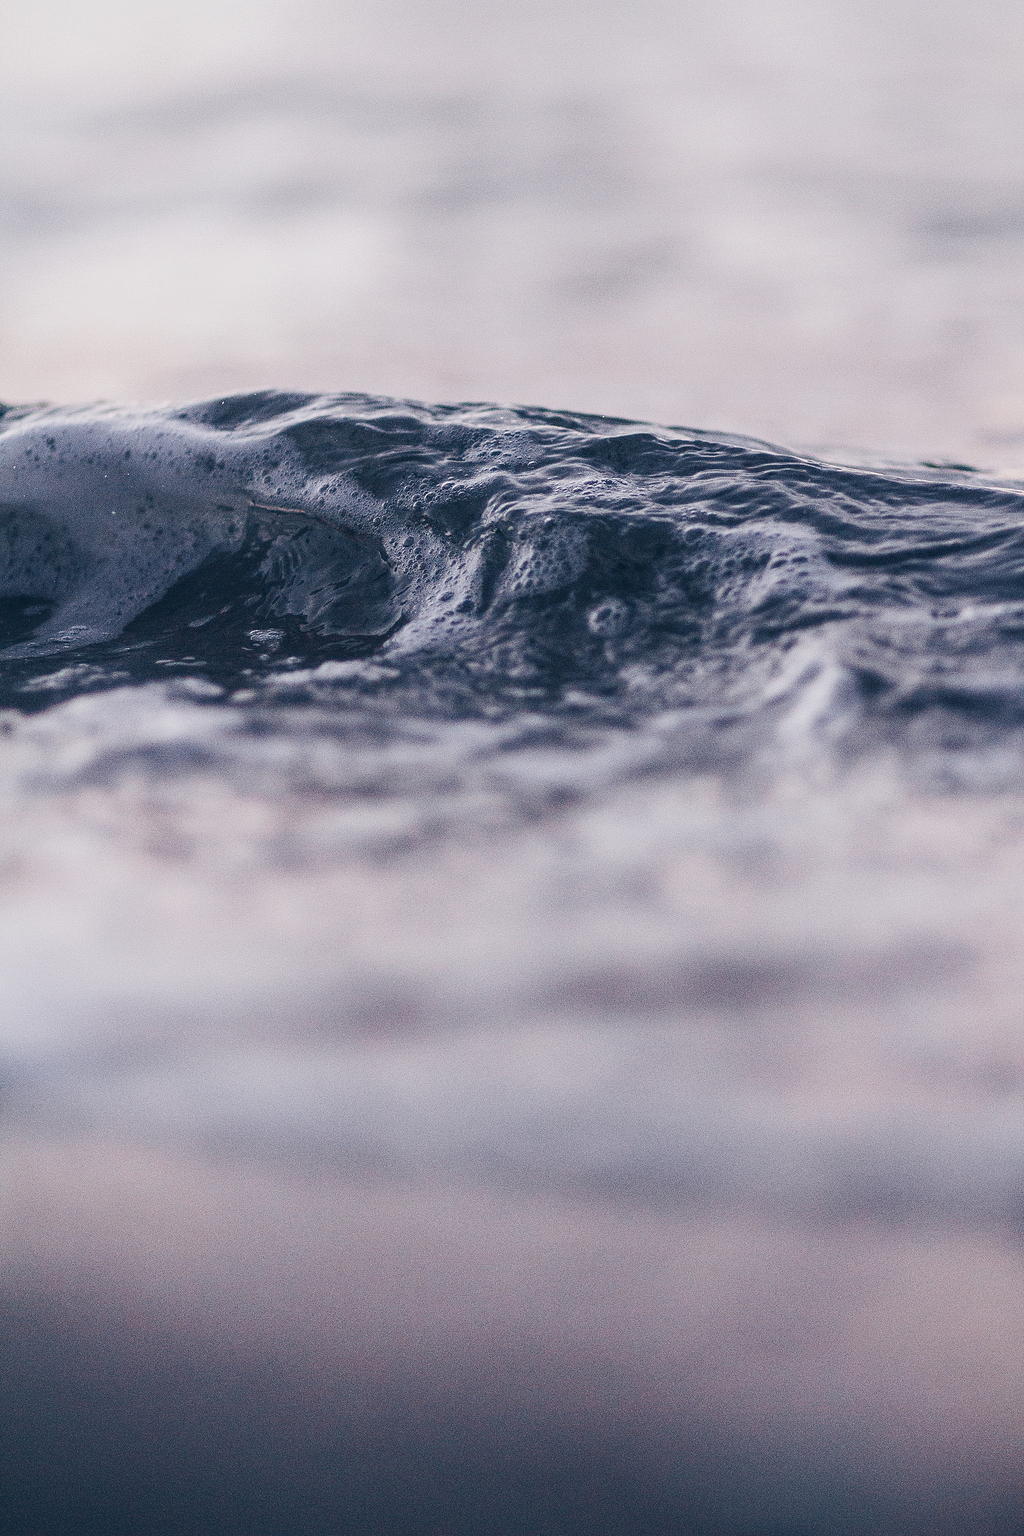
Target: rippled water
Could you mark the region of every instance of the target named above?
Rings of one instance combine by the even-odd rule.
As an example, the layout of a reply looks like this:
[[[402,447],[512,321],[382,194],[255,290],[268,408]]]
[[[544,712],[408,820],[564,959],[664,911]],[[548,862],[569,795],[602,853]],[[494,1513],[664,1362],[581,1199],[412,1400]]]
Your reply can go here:
[[[1023,490],[952,465],[827,463],[745,438],[544,410],[264,392],[159,408],[7,408],[0,420],[0,649],[4,1011],[5,1399],[12,1428],[10,1529],[252,1529],[545,1532],[1019,1531],[1024,1061],[1021,1045]]]
[[[5,408],[0,430],[0,1528],[15,1535],[383,1536],[1021,1536],[1024,1185],[1022,615],[1024,9],[1014,0],[587,0],[154,0],[0,5],[0,399],[194,403]],[[422,405],[400,397],[558,406]]]

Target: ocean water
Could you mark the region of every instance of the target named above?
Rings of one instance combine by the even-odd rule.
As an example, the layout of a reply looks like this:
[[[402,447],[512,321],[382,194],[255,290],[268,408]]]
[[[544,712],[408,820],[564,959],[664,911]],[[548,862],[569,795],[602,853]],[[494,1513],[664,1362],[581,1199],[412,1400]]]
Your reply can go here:
[[[546,410],[262,392],[169,407],[8,408],[0,419],[5,1251],[9,1530],[723,1531],[1016,1531],[1019,1527],[1024,1075],[1022,1044],[1024,489],[964,469],[829,463],[746,438]]]
[[[0,2],[0,1235],[0,1529],[12,1536],[285,1536],[1019,1536],[1024,1528],[1024,387],[1023,10],[1008,0],[721,0],[520,0],[324,0]]]
[[[414,399],[515,401],[748,433],[791,445],[965,461],[999,471],[1024,469],[1024,321],[1020,303],[1024,202],[1019,146],[1024,124],[1024,16],[1015,0],[720,0],[521,0],[515,7],[487,0],[158,0],[141,10],[118,0],[4,0],[0,90],[0,399],[23,400],[184,400],[255,388],[364,391]]]

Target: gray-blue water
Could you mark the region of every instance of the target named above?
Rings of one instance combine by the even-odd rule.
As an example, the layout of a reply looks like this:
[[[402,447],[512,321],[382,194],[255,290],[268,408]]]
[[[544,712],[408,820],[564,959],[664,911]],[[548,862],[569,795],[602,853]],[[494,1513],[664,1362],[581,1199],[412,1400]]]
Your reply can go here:
[[[0,1030],[0,1527],[19,1536],[256,1531],[261,1536],[819,1536],[1019,1536],[1022,1526],[1024,1075],[1024,613],[1021,7],[1004,3],[624,3],[280,0],[12,4],[0,11]]]
[[[679,1530],[1014,1528],[1024,1131],[1019,1031],[1024,493],[963,469],[840,467],[746,439],[559,412],[265,393],[155,409],[12,409],[0,417],[2,778],[8,812],[5,1041],[9,1345],[16,1451],[8,1468],[11,1529],[183,1529],[186,1521],[256,1529]],[[140,1393],[155,1427],[131,1432]]]

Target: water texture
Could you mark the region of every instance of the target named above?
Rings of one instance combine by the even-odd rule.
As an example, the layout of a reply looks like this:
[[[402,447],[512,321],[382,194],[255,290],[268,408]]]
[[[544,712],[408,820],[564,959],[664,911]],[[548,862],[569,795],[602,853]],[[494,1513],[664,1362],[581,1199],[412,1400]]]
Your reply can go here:
[[[833,464],[739,437],[547,410],[262,392],[158,409],[7,407],[0,419],[0,959],[4,967],[3,1376],[13,1449],[0,1491],[11,1531],[238,1529],[410,1533],[702,1533],[1019,1531],[1024,1081],[1019,1012],[1024,875],[1024,492],[959,465]]]
[[[25,711],[101,688],[183,678],[272,730],[276,707],[336,722],[371,712],[381,730],[408,728],[408,720],[502,722],[505,746],[524,722],[552,743],[584,745],[614,727],[657,729],[681,754],[765,743],[782,730],[809,751],[879,744],[947,754],[949,771],[977,772],[978,759],[1020,727],[1024,630],[1022,490],[988,483],[964,465],[842,468],[750,440],[535,409],[421,405],[356,396],[312,397],[265,393],[150,411],[7,409],[0,421],[4,704]]]
[[[1023,8],[1014,0],[588,0],[176,0],[174,5],[37,0],[0,7],[0,399],[205,402],[156,408],[7,406],[0,427],[0,1530],[17,1536],[962,1536],[1022,1536],[1024,1450],[1024,830],[1018,532],[1024,440]],[[566,412],[412,403],[406,398],[558,403]]]

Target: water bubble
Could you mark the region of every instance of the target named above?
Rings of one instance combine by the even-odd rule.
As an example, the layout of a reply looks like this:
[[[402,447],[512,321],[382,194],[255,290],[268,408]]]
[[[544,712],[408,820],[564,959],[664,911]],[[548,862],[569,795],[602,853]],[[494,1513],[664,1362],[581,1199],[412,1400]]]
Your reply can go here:
[[[601,601],[590,610],[587,616],[587,626],[591,633],[606,638],[611,638],[620,634],[629,626],[630,610],[628,604],[619,598],[609,597]]]

